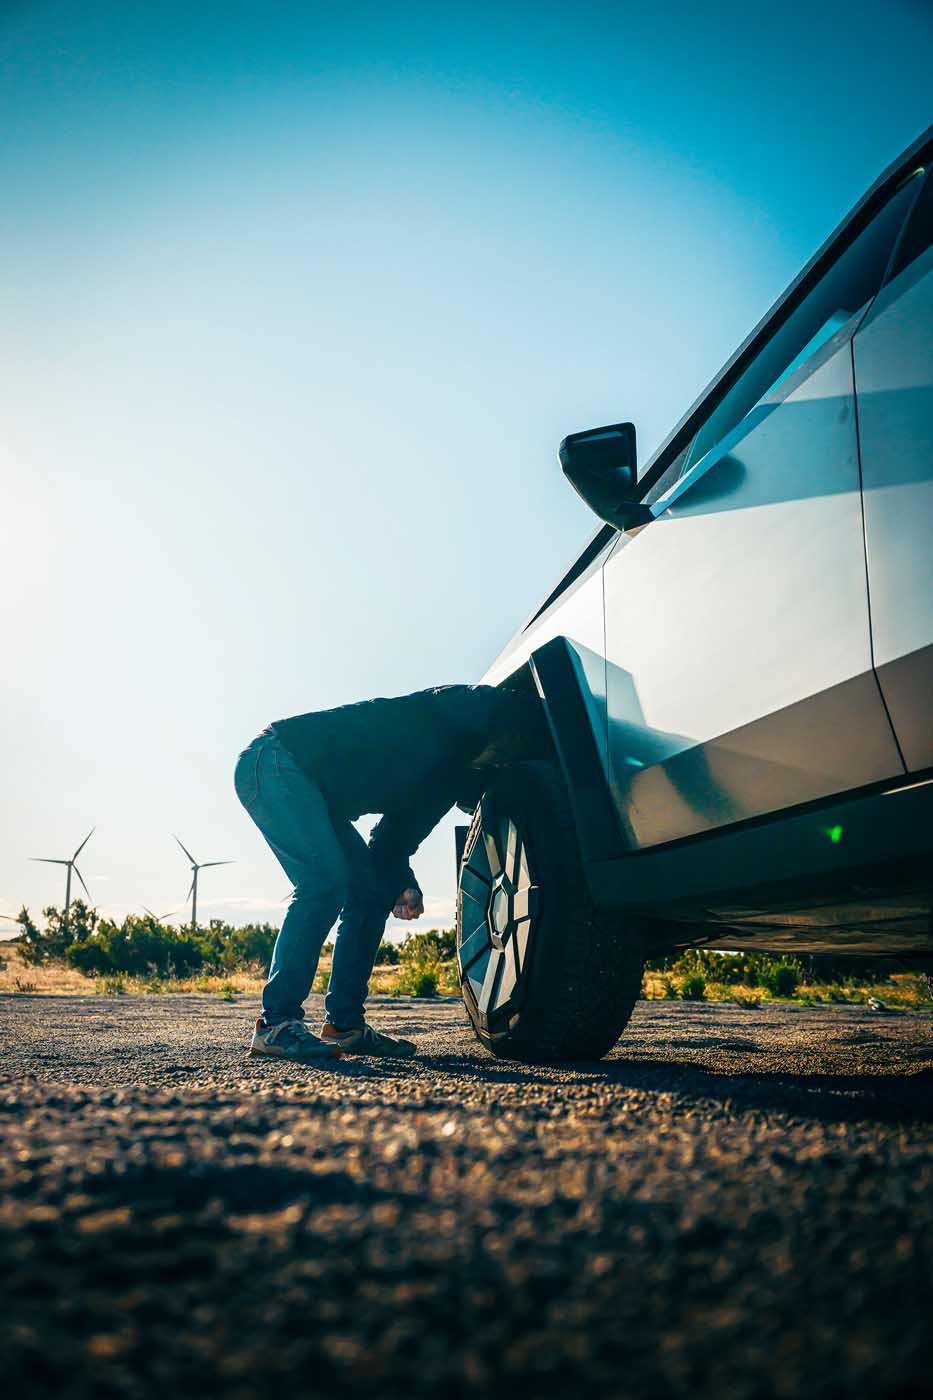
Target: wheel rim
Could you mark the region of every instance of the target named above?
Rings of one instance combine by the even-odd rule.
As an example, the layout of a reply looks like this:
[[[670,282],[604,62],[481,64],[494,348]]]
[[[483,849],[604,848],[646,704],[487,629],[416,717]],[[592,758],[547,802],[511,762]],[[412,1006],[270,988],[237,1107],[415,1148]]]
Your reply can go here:
[[[538,893],[523,834],[513,818],[498,812],[484,798],[472,844],[464,853],[459,885],[458,958],[462,984],[481,1017],[487,1020],[503,1014],[515,999],[520,988],[530,952]]]

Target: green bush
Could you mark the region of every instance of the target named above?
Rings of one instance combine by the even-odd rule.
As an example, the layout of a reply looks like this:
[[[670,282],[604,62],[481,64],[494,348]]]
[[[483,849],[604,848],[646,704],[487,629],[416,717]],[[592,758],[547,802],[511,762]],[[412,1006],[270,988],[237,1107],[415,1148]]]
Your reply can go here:
[[[680,975],[702,975],[710,982],[751,987],[768,987],[777,966],[791,967],[797,972],[797,983],[836,985],[843,983],[862,986],[867,982],[886,982],[891,974],[891,961],[876,957],[868,958],[855,955],[806,955],[770,954],[750,951],[734,952],[703,949],[687,949],[680,954],[648,959],[646,966],[648,970]],[[784,985],[788,984],[787,974],[782,974]]]
[[[380,943],[376,954],[375,965],[397,965],[399,961],[399,946],[384,939]]]
[[[176,928],[159,922],[153,916],[127,916],[120,924],[104,919],[77,899],[66,916],[52,905],[44,910],[46,928],[40,930],[24,908],[18,920],[22,930],[21,945],[24,960],[31,964],[64,962],[86,975],[101,977],[117,974],[161,980],[211,974],[219,975],[249,968],[267,971],[278,930],[270,924],[250,924],[237,928],[215,919],[205,928]]]
[[[206,929],[198,929],[193,943],[200,960],[199,965],[218,974],[255,966],[266,972],[270,964],[278,929],[269,924],[250,924],[239,927],[230,926],[219,920],[212,920]]]
[[[782,960],[773,964],[760,974],[760,982],[773,997],[787,998],[793,997],[800,982],[800,973],[798,968],[792,961]]]
[[[88,976],[98,976],[112,971],[113,967],[108,951],[98,939],[82,944],[75,944],[68,948],[65,954],[65,961],[76,970]]]
[[[423,958],[419,959],[409,959],[403,962],[394,990],[394,995],[406,995],[414,997],[432,997],[437,995],[442,970],[436,960]]]
[[[706,981],[704,977],[696,973],[687,977],[684,981],[681,988],[681,997],[685,1000],[698,1001],[705,1000],[706,994]]]
[[[456,957],[456,928],[445,930],[432,929],[422,932],[409,932],[398,948],[399,962],[416,961],[427,958],[440,962],[449,961]]]
[[[94,936],[102,922],[96,912],[88,908],[83,900],[74,900],[67,914],[54,906],[48,906],[43,911],[47,926],[40,930],[24,906],[17,918],[21,929],[20,948],[24,962],[31,965],[61,962],[71,947],[81,945]]]

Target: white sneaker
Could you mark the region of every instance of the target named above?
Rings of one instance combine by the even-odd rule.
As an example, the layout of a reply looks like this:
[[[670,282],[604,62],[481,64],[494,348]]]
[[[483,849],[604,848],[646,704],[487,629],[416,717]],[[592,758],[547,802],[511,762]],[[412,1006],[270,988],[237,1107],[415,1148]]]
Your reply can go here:
[[[261,1017],[256,1021],[250,1049],[250,1054],[295,1060],[304,1063],[331,1060],[341,1057],[342,1051],[338,1045],[326,1043],[307,1029],[304,1022],[299,1019],[267,1025]]]
[[[415,1055],[417,1047],[413,1042],[381,1033],[365,1022],[362,1026],[341,1032],[325,1020],[321,1033],[323,1043],[338,1047],[341,1053],[349,1055],[359,1055],[392,1058],[410,1058]]]

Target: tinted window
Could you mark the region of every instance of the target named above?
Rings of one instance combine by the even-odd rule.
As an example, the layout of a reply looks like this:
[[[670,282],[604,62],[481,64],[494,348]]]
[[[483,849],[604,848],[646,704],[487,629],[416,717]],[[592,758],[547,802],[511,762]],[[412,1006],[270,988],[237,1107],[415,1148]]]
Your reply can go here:
[[[929,248],[933,240],[933,169],[926,173],[924,184],[899,243],[895,251],[891,269],[888,276],[888,280],[897,275]]]
[[[874,296],[882,282],[896,238],[917,191],[919,171],[896,191],[889,201],[843,253],[778,330],[702,426],[691,446],[684,469],[698,461],[744,418],[759,401],[810,356]]]

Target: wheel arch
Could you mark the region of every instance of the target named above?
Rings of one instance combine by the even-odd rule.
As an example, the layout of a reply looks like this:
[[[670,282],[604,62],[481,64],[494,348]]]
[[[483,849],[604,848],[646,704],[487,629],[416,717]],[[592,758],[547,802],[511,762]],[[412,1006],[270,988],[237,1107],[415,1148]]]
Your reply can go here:
[[[533,688],[541,701],[556,757],[567,787],[583,863],[610,860],[625,854],[625,846],[618,818],[610,796],[605,681],[605,658],[561,634],[532,652],[524,664],[501,683],[508,688]]]

